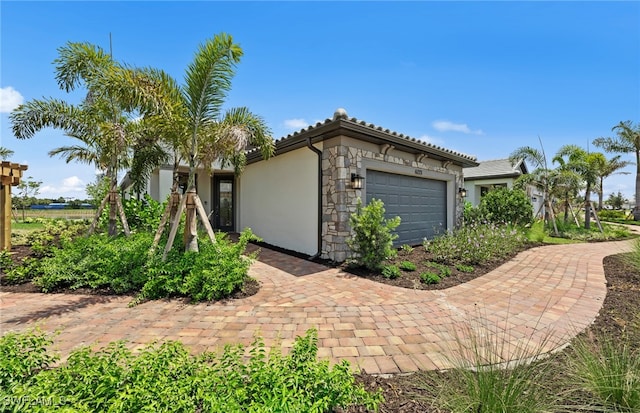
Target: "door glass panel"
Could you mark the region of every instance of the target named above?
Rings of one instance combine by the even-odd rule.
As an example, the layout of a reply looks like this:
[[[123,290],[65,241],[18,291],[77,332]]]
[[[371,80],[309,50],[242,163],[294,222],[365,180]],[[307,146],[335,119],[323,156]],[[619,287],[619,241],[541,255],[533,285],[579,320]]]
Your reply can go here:
[[[219,185],[219,197],[218,201],[219,209],[219,227],[233,227],[233,180],[220,180]]]

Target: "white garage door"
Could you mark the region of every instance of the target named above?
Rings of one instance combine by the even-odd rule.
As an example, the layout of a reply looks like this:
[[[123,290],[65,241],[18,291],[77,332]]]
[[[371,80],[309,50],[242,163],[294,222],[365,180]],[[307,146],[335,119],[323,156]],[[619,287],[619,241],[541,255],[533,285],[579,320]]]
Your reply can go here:
[[[421,244],[424,238],[432,239],[436,234],[444,232],[447,228],[446,199],[446,182],[371,170],[367,170],[366,179],[366,200],[368,204],[373,198],[383,200],[386,211],[386,218],[400,216],[402,221],[396,232],[400,237],[393,243],[397,246],[404,244],[415,245]]]

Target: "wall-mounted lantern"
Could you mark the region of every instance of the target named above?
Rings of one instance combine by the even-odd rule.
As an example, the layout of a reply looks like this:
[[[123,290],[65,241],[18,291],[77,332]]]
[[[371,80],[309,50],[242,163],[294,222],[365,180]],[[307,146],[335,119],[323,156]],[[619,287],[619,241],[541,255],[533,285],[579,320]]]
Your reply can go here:
[[[466,198],[467,194],[467,192],[465,188],[464,187],[460,187],[458,193],[459,191],[459,193],[462,198]]]
[[[352,189],[361,189],[363,188],[364,180],[365,178],[358,174],[352,173],[351,176]]]

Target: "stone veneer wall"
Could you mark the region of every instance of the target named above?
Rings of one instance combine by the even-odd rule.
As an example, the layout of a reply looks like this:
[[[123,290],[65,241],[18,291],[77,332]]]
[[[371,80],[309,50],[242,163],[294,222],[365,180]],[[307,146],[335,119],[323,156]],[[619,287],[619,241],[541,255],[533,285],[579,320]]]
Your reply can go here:
[[[351,173],[365,173],[362,169],[362,159],[376,160],[398,165],[455,175],[456,188],[463,186],[463,173],[430,164],[395,156],[339,144],[335,146],[327,147],[323,150],[322,171],[323,212],[322,237],[322,257],[339,262],[345,261],[351,254],[346,241],[351,236],[349,221],[350,214],[355,211],[357,198],[365,195],[363,191],[351,188]],[[455,225],[460,226],[464,204],[456,193],[456,200]],[[414,155],[406,153],[407,158],[414,158]]]

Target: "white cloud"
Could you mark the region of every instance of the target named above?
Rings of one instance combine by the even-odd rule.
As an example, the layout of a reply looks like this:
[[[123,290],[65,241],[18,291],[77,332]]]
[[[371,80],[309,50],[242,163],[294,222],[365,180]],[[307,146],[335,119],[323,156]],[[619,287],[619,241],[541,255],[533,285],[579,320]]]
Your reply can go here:
[[[23,103],[24,99],[22,95],[12,87],[9,86],[7,87],[0,88],[0,113],[9,113],[18,106]]]
[[[418,139],[424,142],[434,145],[439,146],[443,146],[444,142],[443,139],[436,137],[430,136],[426,134],[421,136]]]
[[[297,118],[293,119],[289,119],[284,121],[284,124],[286,128],[292,130],[296,130],[304,128],[305,128],[310,125],[309,124],[305,119],[300,118]]]
[[[432,125],[435,129],[441,132],[459,132],[467,134],[483,135],[484,134],[482,130],[471,130],[467,124],[460,123],[456,123],[444,120],[433,121]]]
[[[76,176],[72,176],[63,179],[61,185],[43,185],[40,189],[40,194],[47,197],[57,198],[61,196],[65,197],[68,196],[84,196],[86,185],[83,180]]]

